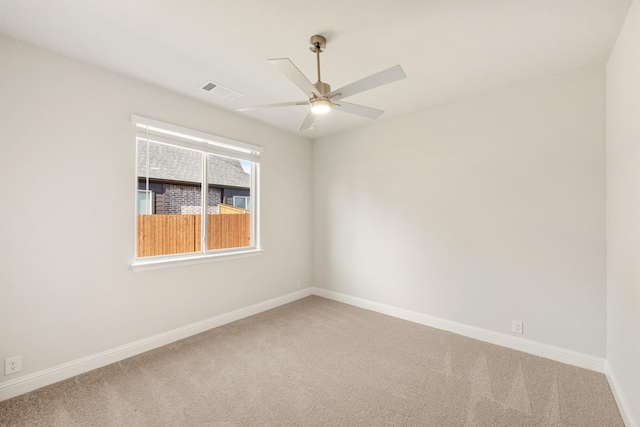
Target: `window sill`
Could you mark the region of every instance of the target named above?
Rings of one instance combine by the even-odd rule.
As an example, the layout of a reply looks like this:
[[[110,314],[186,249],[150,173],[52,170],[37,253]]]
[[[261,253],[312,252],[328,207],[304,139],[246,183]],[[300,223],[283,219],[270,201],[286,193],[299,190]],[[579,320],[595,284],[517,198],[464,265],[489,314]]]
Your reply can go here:
[[[142,259],[137,259],[132,263],[131,268],[134,272],[159,269],[196,264],[240,258],[252,257],[262,255],[263,249],[249,249],[244,251],[230,252],[219,254],[193,255],[189,255],[181,257]]]

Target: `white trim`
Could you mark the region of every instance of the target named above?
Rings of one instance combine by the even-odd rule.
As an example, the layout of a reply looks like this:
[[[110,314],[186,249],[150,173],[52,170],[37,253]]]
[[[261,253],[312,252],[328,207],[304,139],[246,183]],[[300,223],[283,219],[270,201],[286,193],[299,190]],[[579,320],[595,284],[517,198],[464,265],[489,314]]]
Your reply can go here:
[[[589,369],[601,373],[605,373],[605,359],[521,338],[452,321],[384,304],[363,299],[320,288],[313,288],[312,292],[316,295],[351,305],[424,325],[447,331],[493,344],[524,352],[579,367]]]
[[[266,311],[311,295],[311,288],[306,288],[298,291],[217,316],[179,328],[130,343],[112,349],[27,375],[0,384],[0,401],[5,400],[54,383],[122,360],[220,326]]]
[[[203,177],[201,185],[201,226],[200,242],[201,248],[206,249],[204,252],[209,249],[207,240],[209,225],[209,220],[202,220],[208,217],[209,201],[208,203],[209,195],[208,197],[209,189],[209,156],[201,156],[202,162],[202,177]]]
[[[251,208],[251,220],[250,225],[251,229],[250,231],[251,239],[250,244],[256,248],[261,248],[261,231],[260,224],[261,220],[260,201],[261,188],[260,175],[260,163],[255,162],[251,164],[251,185],[253,190],[250,194]]]
[[[240,249],[236,251],[225,249],[223,253],[211,253],[203,254],[197,253],[196,255],[188,254],[183,256],[177,255],[170,255],[158,257],[137,258],[131,265],[131,269],[135,272],[165,268],[188,265],[199,264],[209,262],[256,256],[261,255],[264,250],[252,248],[244,250]]]
[[[634,417],[631,407],[622,390],[615,374],[611,367],[610,363],[606,360],[605,365],[605,373],[611,389],[626,427],[640,427]]]

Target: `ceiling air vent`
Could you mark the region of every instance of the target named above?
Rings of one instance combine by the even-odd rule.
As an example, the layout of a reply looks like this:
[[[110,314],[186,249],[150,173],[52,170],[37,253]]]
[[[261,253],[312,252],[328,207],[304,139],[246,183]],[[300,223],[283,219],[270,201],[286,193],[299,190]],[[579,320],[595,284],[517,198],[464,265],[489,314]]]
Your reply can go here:
[[[213,94],[219,97],[230,101],[234,101],[243,95],[242,94],[233,90],[211,81],[207,81],[200,86],[200,89]]]

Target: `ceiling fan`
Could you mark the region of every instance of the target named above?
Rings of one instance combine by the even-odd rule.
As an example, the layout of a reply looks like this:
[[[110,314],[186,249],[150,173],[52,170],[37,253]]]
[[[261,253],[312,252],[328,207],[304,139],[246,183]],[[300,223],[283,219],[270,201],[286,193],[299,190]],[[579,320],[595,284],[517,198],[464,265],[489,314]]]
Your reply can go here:
[[[269,59],[268,61],[288,78],[308,96],[308,101],[289,102],[242,108],[237,111],[246,111],[258,109],[305,105],[309,107],[309,111],[299,126],[298,130],[309,129],[312,125],[316,115],[326,113],[333,109],[374,119],[378,118],[384,111],[364,106],[341,101],[344,98],[405,78],[406,76],[399,64],[395,66],[379,72],[347,85],[339,89],[331,91],[330,85],[321,81],[320,66],[320,53],[326,49],[326,38],[321,35],[311,36],[309,49],[316,54],[318,81],[313,85],[298,68],[287,58]]]

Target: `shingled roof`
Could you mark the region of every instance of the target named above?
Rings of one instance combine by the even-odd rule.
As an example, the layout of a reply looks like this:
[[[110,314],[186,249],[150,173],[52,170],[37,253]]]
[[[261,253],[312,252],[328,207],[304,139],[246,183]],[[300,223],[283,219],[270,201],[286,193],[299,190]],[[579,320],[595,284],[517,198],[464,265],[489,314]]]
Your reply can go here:
[[[152,179],[200,183],[202,166],[201,153],[172,146],[151,142],[149,149],[150,160],[148,177]],[[250,188],[250,175],[244,171],[239,160],[215,155],[209,155],[208,183],[217,185]],[[146,142],[140,141],[138,146],[137,167],[139,177],[147,177],[147,147]]]

